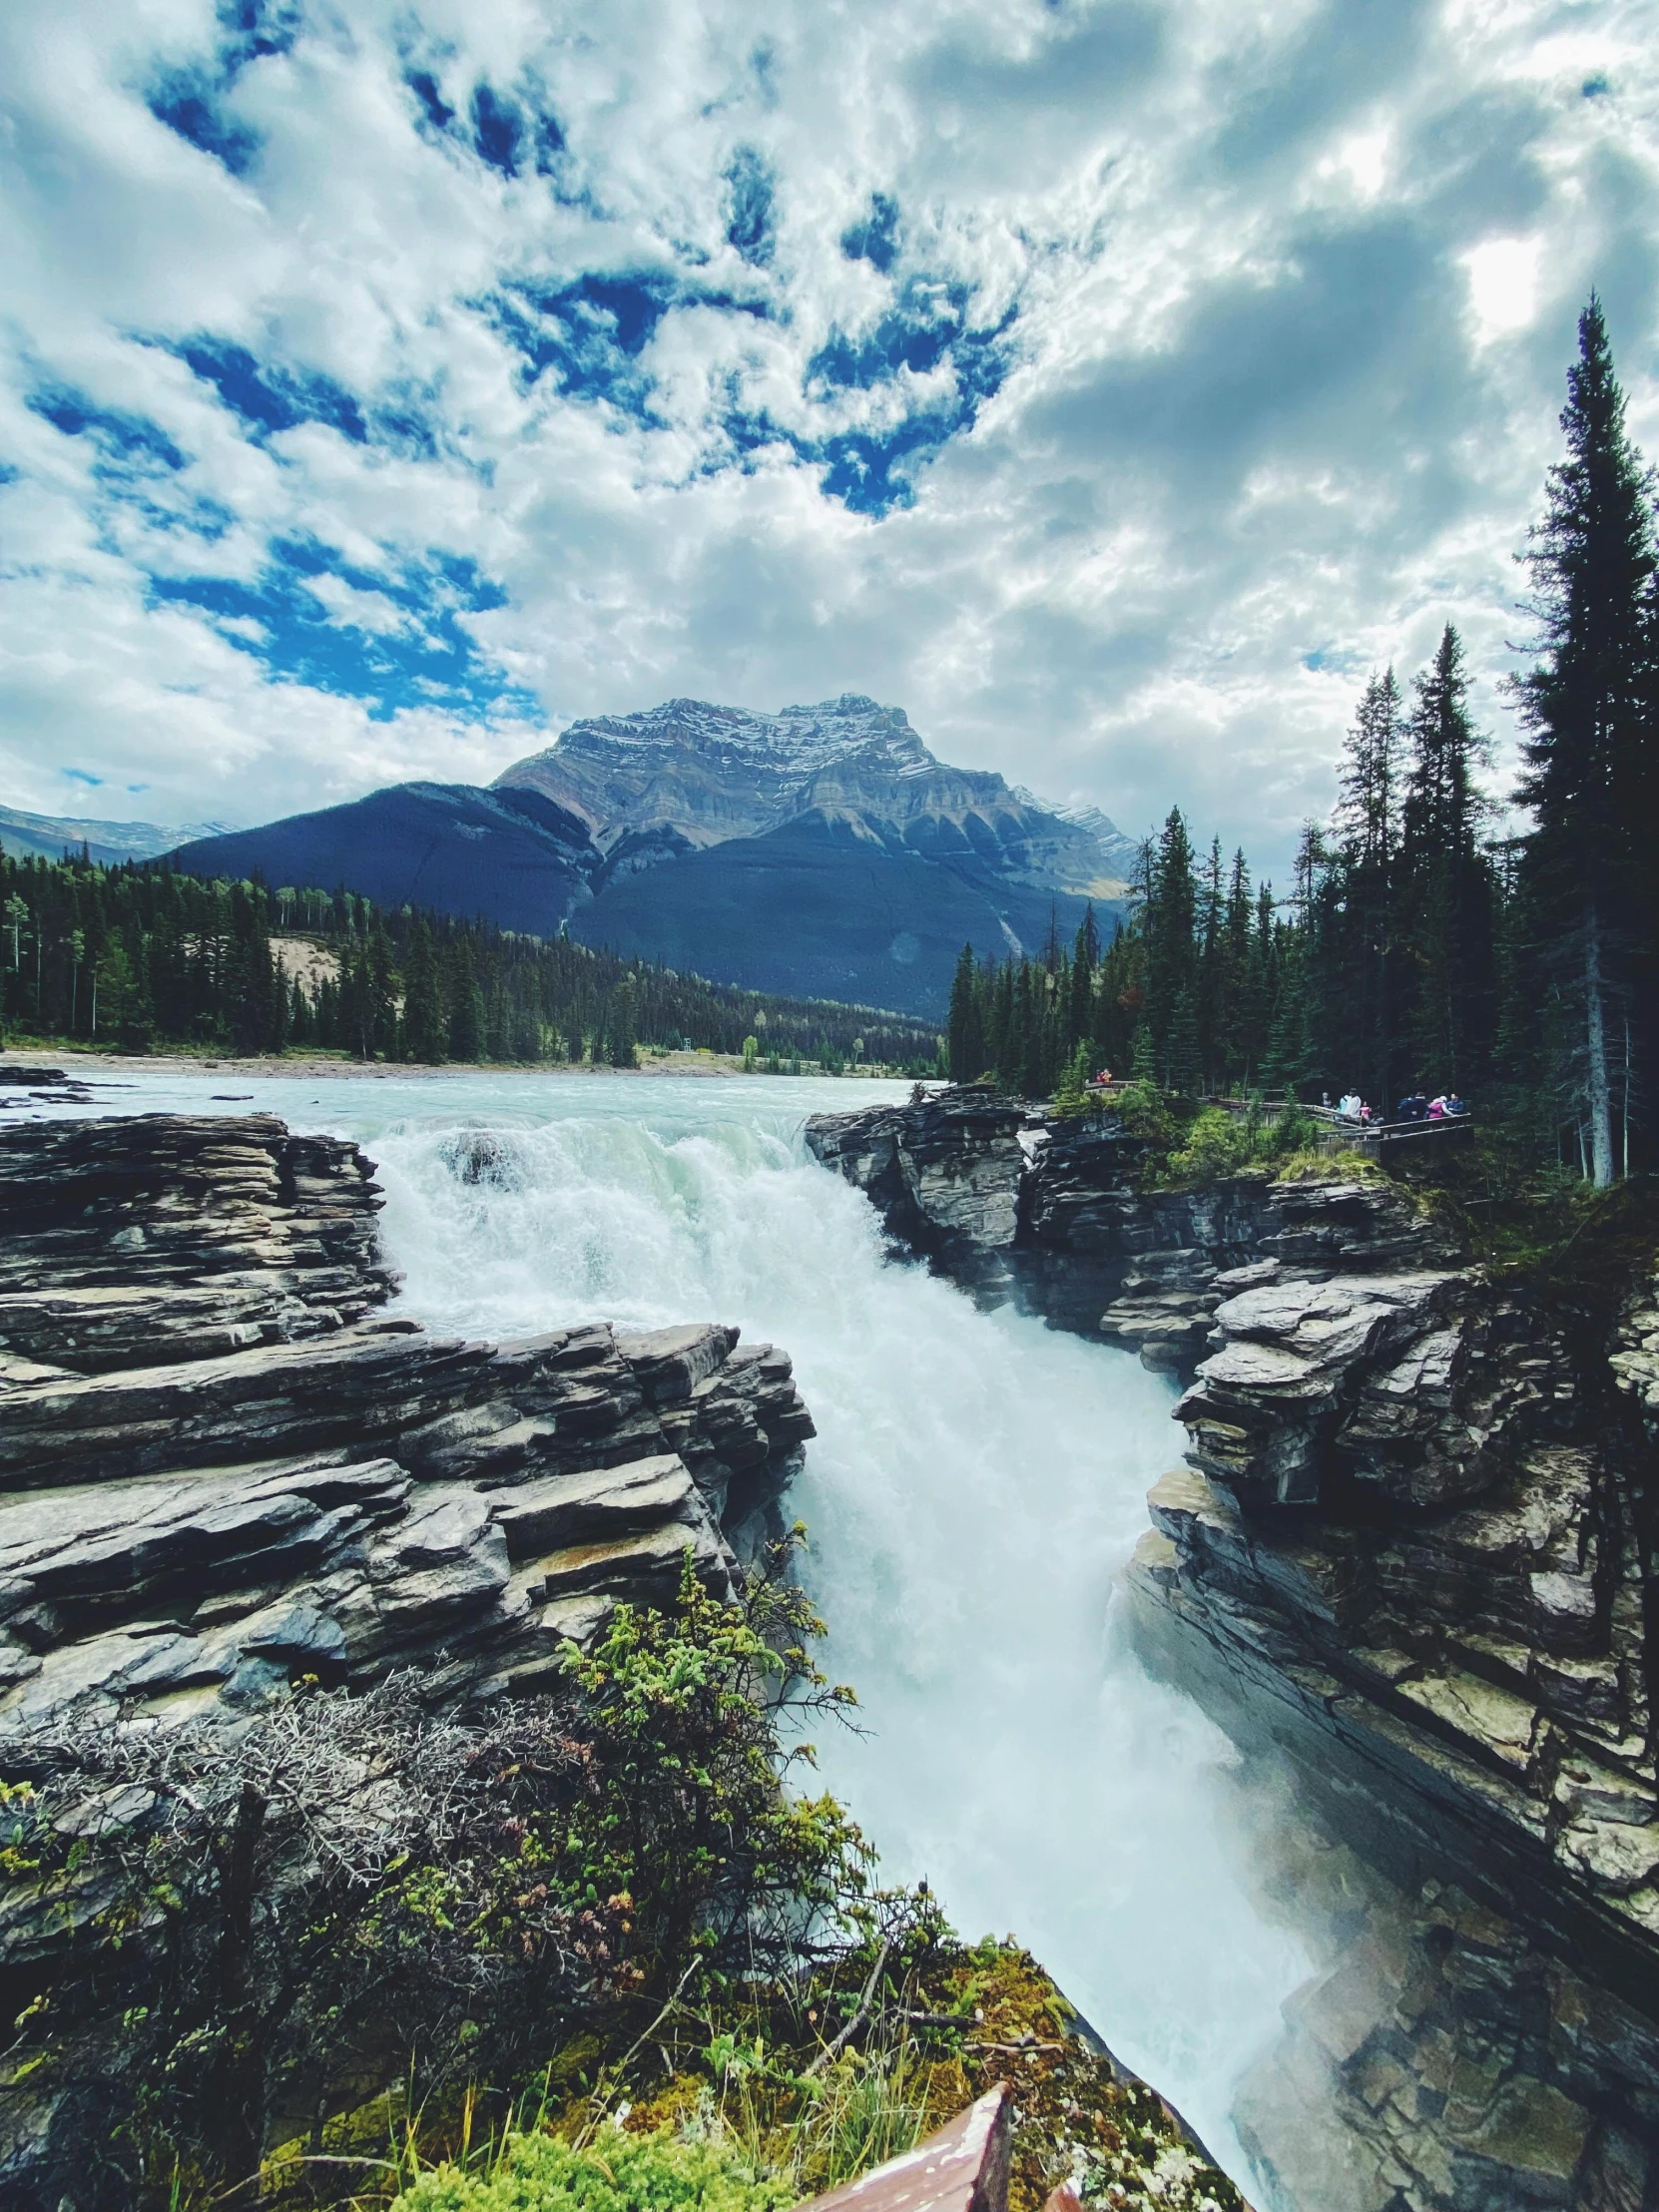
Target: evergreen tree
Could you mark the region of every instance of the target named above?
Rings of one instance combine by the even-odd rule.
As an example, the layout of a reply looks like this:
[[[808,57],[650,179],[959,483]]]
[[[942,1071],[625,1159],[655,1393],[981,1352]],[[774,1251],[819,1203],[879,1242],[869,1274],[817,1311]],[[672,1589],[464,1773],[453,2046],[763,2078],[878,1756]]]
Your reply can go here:
[[[240,883],[230,886],[225,994],[229,1002],[234,1045],[240,1056],[258,1055],[268,1044],[271,1024],[274,972],[269,940],[263,912],[263,899],[257,900],[250,885]]]
[[[621,1068],[638,1066],[638,1023],[636,991],[632,975],[625,975],[613,992],[606,1025],[608,1059],[611,1065]],[[821,1058],[826,1049],[821,1042]]]
[[[403,962],[404,994],[401,1027],[402,1057],[421,1064],[437,1064],[445,1057],[446,1029],[437,962],[429,928],[423,917],[414,917]]]
[[[1070,1118],[1082,1114],[1090,1103],[1087,1087],[1091,1072],[1087,1042],[1078,1045],[1063,1069],[1054,1092],[1054,1110],[1060,1116]]]
[[[1224,1086],[1227,1071],[1225,1057],[1226,1001],[1229,985],[1227,968],[1226,905],[1223,889],[1223,867],[1220,837],[1215,835],[1212,842],[1203,882],[1199,925],[1197,1005],[1195,1011],[1195,1041],[1199,1089],[1214,1090]]]
[[[1199,1021],[1191,989],[1182,989],[1172,1013],[1166,1050],[1166,1088],[1190,1097],[1198,1094],[1202,1079]]]
[[[1182,993],[1196,997],[1197,969],[1195,930],[1197,899],[1191,839],[1179,808],[1171,808],[1150,865],[1141,921],[1146,942],[1145,1019],[1150,1028],[1155,1054],[1160,1061],[1167,1061],[1171,1025]]]
[[[1253,905],[1249,869],[1242,846],[1236,850],[1231,869],[1224,926],[1224,978],[1220,993],[1222,1007],[1220,1045],[1224,1075],[1228,1081],[1245,1084],[1255,1064],[1251,1047],[1251,956]]]
[[[1398,836],[1400,806],[1400,696],[1391,665],[1381,675],[1373,675],[1362,698],[1354,726],[1348,734],[1345,758],[1340,774],[1339,834],[1355,864],[1371,867],[1386,882],[1390,877]]]
[[[1418,979],[1412,1025],[1419,1077],[1438,1088],[1473,1089],[1486,1068],[1495,1015],[1493,961],[1493,883],[1478,833],[1487,809],[1474,777],[1474,765],[1487,757],[1485,742],[1475,731],[1467,709],[1468,682],[1457,631],[1447,623],[1432,665],[1417,677],[1408,729],[1410,764],[1405,793],[1400,860],[1402,906]]]
[[[971,944],[964,944],[953,977],[947,1022],[949,1070],[953,1083],[973,1082],[984,1072],[986,1063],[981,1003],[983,991]]]
[[[1541,935],[1536,954],[1572,1014],[1573,1044],[1559,1075],[1575,1121],[1582,1123],[1590,1175],[1603,1188],[1614,1176],[1617,1062],[1641,919],[1653,896],[1640,871],[1654,867],[1653,851],[1636,847],[1651,795],[1654,735],[1644,696],[1654,558],[1650,479],[1629,439],[1600,301],[1593,295],[1579,322],[1579,357],[1568,373],[1568,401],[1561,417],[1568,455],[1550,471],[1545,516],[1532,532],[1528,561],[1540,631],[1538,661],[1517,688],[1527,737],[1521,799],[1534,815],[1523,871],[1529,911]],[[1653,1015],[1648,1007],[1638,1017],[1649,1045]]]
[[[1093,1026],[1095,984],[1100,958],[1100,939],[1091,901],[1079,925],[1072,954],[1067,1022],[1067,1043],[1072,1046],[1089,1037]]]
[[[485,1034],[485,1010],[483,994],[479,986],[470,938],[462,937],[454,948],[450,968],[448,1053],[451,1058],[461,1061],[477,1061],[483,1053]]]
[[[1329,949],[1331,1043],[1348,1064],[1335,1077],[1342,1090],[1357,1084],[1377,1101],[1389,1098],[1395,1072],[1400,995],[1396,982],[1400,956],[1395,940],[1398,853],[1401,816],[1400,695],[1391,666],[1369,681],[1347,740],[1336,829],[1336,855],[1341,874],[1340,909],[1333,917],[1336,941]]]

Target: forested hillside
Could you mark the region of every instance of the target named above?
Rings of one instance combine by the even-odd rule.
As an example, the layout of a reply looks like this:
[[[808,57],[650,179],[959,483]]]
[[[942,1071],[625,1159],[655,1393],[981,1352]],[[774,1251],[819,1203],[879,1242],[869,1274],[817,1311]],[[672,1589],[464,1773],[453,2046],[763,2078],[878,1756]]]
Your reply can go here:
[[[1524,834],[1501,837],[1480,774],[1489,751],[1468,710],[1469,672],[1456,628],[1447,623],[1432,661],[1402,687],[1391,667],[1370,678],[1347,739],[1335,819],[1305,827],[1292,884],[1255,883],[1244,853],[1197,852],[1179,807],[1140,854],[1135,914],[1103,947],[1089,917],[1069,947],[1052,939],[1040,959],[979,961],[964,947],[952,992],[948,1056],[958,1081],[993,1072],[1032,1096],[1102,1066],[1186,1095],[1280,1087],[1312,1100],[1357,1089],[1384,1116],[1407,1090],[1460,1091],[1534,1156],[1564,1158],[1602,1186],[1652,1156],[1653,1086],[1659,1066],[1659,606],[1652,474],[1630,440],[1599,303],[1591,298],[1561,420],[1567,443],[1527,551],[1531,669],[1512,686],[1527,742],[1515,801],[1530,817]]]
[[[105,867],[87,860],[0,859],[5,1034],[145,1051],[159,1043],[258,1054],[301,1047],[404,1062],[588,1060],[631,1067],[641,1044],[745,1053],[759,1066],[876,1064],[908,1072],[935,1072],[939,1042],[933,1029],[866,1008],[750,993],[615,955],[404,908],[383,912],[352,892],[192,878],[161,864]]]

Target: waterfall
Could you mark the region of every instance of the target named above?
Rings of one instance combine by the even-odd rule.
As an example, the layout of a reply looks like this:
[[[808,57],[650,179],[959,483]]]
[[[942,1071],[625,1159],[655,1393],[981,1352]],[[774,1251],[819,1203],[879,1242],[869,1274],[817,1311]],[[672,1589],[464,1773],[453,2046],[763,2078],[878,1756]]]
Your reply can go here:
[[[362,1139],[381,1165],[387,1246],[403,1277],[400,1307],[434,1328],[492,1337],[529,1334],[583,1316],[647,1325],[718,1318],[787,1348],[820,1430],[792,1503],[812,1529],[807,1573],[830,1625],[829,1671],[856,1685],[866,1734],[820,1734],[821,1772],[879,1846],[888,1879],[928,1878],[963,1935],[1016,1933],[1124,2059],[1174,2101],[1248,2191],[1253,2180],[1229,2118],[1234,2085],[1279,2032],[1281,2003],[1310,1967],[1300,1944],[1256,1909],[1234,1751],[1189,1699],[1143,1673],[1115,1619],[1112,1576],[1145,1526],[1144,1489],[1179,1453],[1170,1385],[1125,1355],[1005,1312],[989,1316],[915,1266],[889,1262],[862,1195],[806,1159],[797,1136],[806,1112],[877,1103],[875,1086],[763,1079],[697,1082],[480,1076],[426,1080],[238,1082],[253,1108]],[[144,1082],[131,1106],[205,1110],[200,1085]],[[486,1158],[457,1138],[482,1127],[494,1133]]]

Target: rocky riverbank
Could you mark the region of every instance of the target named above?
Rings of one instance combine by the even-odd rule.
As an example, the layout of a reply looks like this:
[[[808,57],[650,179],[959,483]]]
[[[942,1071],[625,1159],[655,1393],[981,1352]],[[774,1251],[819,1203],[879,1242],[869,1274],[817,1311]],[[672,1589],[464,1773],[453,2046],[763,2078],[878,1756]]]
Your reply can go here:
[[[779,1504],[814,1427],[784,1353],[712,1322],[641,1334],[592,1324],[495,1345],[437,1336],[392,1310],[373,1164],[351,1143],[296,1135],[274,1117],[159,1116],[15,1122],[0,1139],[0,1781],[39,1777],[50,1749],[94,1742],[241,1746],[285,1712],[289,1684],[413,1694],[431,1716],[488,1731],[513,1697],[550,1687],[624,1599],[672,1605],[688,1552],[705,1587],[724,1597],[782,1523]],[[37,2028],[0,2060],[0,2196],[33,2207],[110,2202],[106,2063],[118,2030],[97,2008],[71,2033],[52,2025],[66,1959],[85,1956],[112,1863],[140,1865],[154,1841],[156,1790],[127,1780],[74,1799],[46,1862],[13,1849],[0,1896],[0,1987]],[[1086,2155],[1124,2201],[1199,2207],[1242,2203],[1164,2104],[1098,2046],[1031,1962],[994,1946],[961,1956],[979,2077],[1020,2076],[1021,2205],[1037,2205],[1066,2161]],[[505,1172],[501,1148],[486,1132],[456,1132],[446,1162],[458,1183],[485,1186]],[[948,2036],[928,2094],[948,2098],[970,2081]],[[1018,2024],[987,2023],[991,1983],[1019,1990]],[[334,2115],[347,2168],[362,2147],[346,2110]],[[27,1093],[85,1105],[32,1068]],[[811,2010],[797,2062],[809,2068],[824,2032]],[[7,1798],[15,1847],[34,1800]],[[85,2124],[97,2140],[100,2180],[80,2154]],[[380,2087],[366,2061],[344,2100]],[[322,2143],[324,2107],[302,2115]]]
[[[895,1240],[984,1299],[1017,1298],[1059,1325],[1130,1347],[1185,1380],[1186,1463],[1160,1480],[1127,1581],[1142,1641],[1258,1756],[1285,1754],[1331,1831],[1398,1885],[1393,1903],[1344,1904],[1330,1978],[1296,2016],[1302,2060],[1351,2125],[1341,2203],[1380,2207],[1641,2206],[1659,2135],[1659,1811],[1652,1728],[1651,1483],[1659,1407],[1659,1297],[1637,1287],[1612,1337],[1477,1268],[1456,1235],[1395,1184],[1342,1172],[1286,1183],[1260,1171],[1177,1192],[1136,1188],[1140,1147],[1116,1125],[1055,1130],[1007,1098],[957,1091],[913,1107],[817,1119],[807,1130],[812,1151],[869,1193]],[[1272,2161],[1272,2095],[1264,2093],[1259,2140]]]
[[[164,1116],[12,1126],[0,1139],[0,1731],[91,1708],[236,1706],[299,1672],[356,1685],[418,1660],[457,1701],[545,1680],[566,1637],[589,1640],[617,1600],[672,1597],[688,1546],[709,1586],[722,1590],[753,1549],[813,1427],[785,1354],[711,1322],[635,1336],[595,1324],[496,1346],[438,1337],[383,1311],[394,1284],[378,1253],[373,1166],[349,1143],[293,1135],[276,1119]],[[489,1139],[457,1137],[452,1171],[473,1182],[494,1172]]]

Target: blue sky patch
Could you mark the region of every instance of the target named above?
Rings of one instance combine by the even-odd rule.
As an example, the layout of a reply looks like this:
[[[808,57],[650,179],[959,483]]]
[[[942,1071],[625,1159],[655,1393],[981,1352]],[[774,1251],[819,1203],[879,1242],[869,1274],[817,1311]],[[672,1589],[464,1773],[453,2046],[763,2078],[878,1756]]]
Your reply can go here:
[[[225,68],[234,75],[255,60],[285,54],[293,48],[302,26],[303,10],[298,0],[220,0],[216,12],[221,32],[220,54]]]
[[[899,213],[897,201],[884,193],[876,192],[871,195],[868,209],[863,218],[844,232],[839,242],[842,254],[850,261],[866,261],[882,274],[889,273],[897,256]]]
[[[206,68],[190,68],[166,73],[153,83],[146,97],[152,115],[182,138],[218,161],[235,176],[245,176],[253,166],[261,145],[258,134],[228,114],[223,104],[223,87]]]
[[[504,93],[484,79],[476,83],[467,101],[464,123],[458,106],[446,95],[435,71],[428,67],[405,67],[402,79],[416,100],[421,135],[467,148],[483,164],[510,182],[529,172],[548,178],[555,177],[566,145],[564,131],[533,81],[526,81],[516,93]]]
[[[1000,388],[1013,359],[1008,337],[1018,311],[1011,306],[994,326],[974,329],[966,322],[972,294],[968,286],[913,277],[906,282],[894,303],[869,329],[856,335],[835,329],[808,364],[808,396],[828,397],[833,391],[872,390],[895,382],[905,370],[925,376],[948,362],[955,387],[949,395],[919,405],[896,424],[840,430],[815,445],[796,441],[803,456],[823,464],[823,490],[855,511],[878,516],[915,499],[910,467],[935,453],[952,437],[972,427],[982,403]]]
[[[139,519],[146,527],[171,537],[186,535],[211,543],[223,537],[236,521],[233,512],[220,501],[187,488],[177,480],[191,459],[156,423],[143,416],[99,407],[71,386],[46,386],[29,395],[29,408],[66,436],[87,439],[97,453],[89,471],[103,498],[98,511],[102,539],[113,547],[116,536],[115,517],[118,508]]]
[[[216,577],[151,577],[151,602],[189,605],[216,620],[227,642],[261,662],[272,680],[296,683],[365,702],[371,720],[387,721],[403,709],[425,705],[476,717],[499,711],[539,723],[540,703],[487,658],[465,627],[464,616],[505,606],[506,595],[471,558],[438,552],[398,561],[384,573],[358,569],[312,540],[276,541],[256,582]]]
[[[367,443],[368,427],[362,409],[351,394],[319,372],[260,363],[246,347],[206,335],[175,342],[168,347],[201,379],[214,385],[225,405],[259,433],[285,430],[310,420],[326,423],[354,443]]]
[[[893,305],[867,331],[854,335],[835,329],[807,365],[808,386],[869,389],[892,381],[906,368],[916,374],[930,373],[948,356],[960,387],[983,399],[997,389],[1007,369],[1007,351],[1001,342],[1015,317],[1013,308],[992,328],[969,328],[966,318],[972,295],[967,285],[912,277],[905,283]]]
[[[444,98],[433,73],[426,70],[412,70],[405,73],[405,82],[415,96],[425,122],[434,133],[446,134],[455,120],[456,111]]]
[[[525,382],[532,382],[549,368],[557,373],[562,388],[570,397],[611,403],[648,425],[657,419],[651,408],[652,381],[639,360],[667,314],[678,307],[709,306],[762,318],[768,311],[764,303],[688,284],[669,271],[588,273],[556,288],[542,289],[527,283],[511,284],[483,303],[484,313],[527,362]]]
[[[176,134],[221,163],[232,174],[241,177],[251,170],[261,149],[260,135],[229,112],[224,101],[242,73],[255,62],[290,51],[299,34],[303,14],[297,0],[220,0],[216,13],[220,33],[212,58],[164,72],[152,80],[144,98],[153,115]]]
[[[127,470],[182,470],[189,459],[159,426],[144,416],[99,407],[69,386],[46,386],[28,396],[28,408],[68,437],[88,436],[106,457],[121,462]]]
[[[834,331],[809,364],[805,396],[821,404],[840,392],[873,390],[893,383],[905,369],[922,375],[948,363],[954,388],[941,397],[930,395],[900,422],[866,430],[851,426],[816,437],[745,406],[739,377],[733,373],[715,418],[740,466],[759,450],[785,444],[811,465],[822,467],[824,491],[858,511],[880,515],[915,498],[905,465],[918,462],[972,424],[983,401],[1000,387],[1012,357],[1007,338],[1016,309],[989,328],[969,328],[970,287],[913,277],[891,308],[865,333]],[[764,318],[772,311],[766,302],[692,285],[670,271],[590,273],[550,290],[515,282],[481,304],[496,330],[523,356],[527,384],[551,369],[568,397],[614,406],[644,428],[660,427],[652,379],[641,358],[669,313],[699,305]]]
[[[728,198],[727,241],[750,266],[763,270],[771,265],[776,248],[774,179],[768,165],[754,148],[739,147],[725,172]]]
[[[524,120],[515,104],[499,97],[486,82],[475,87],[471,105],[474,149],[482,161],[508,179],[516,178],[519,173],[522,144],[526,136]]]

